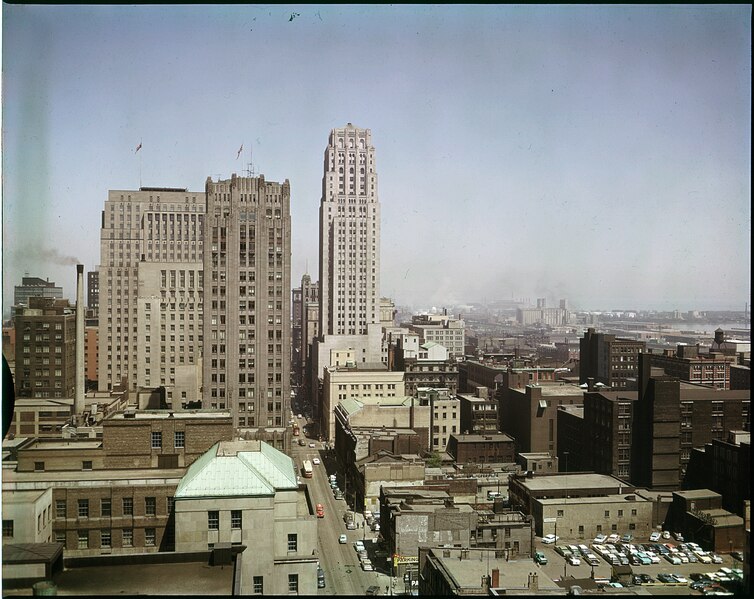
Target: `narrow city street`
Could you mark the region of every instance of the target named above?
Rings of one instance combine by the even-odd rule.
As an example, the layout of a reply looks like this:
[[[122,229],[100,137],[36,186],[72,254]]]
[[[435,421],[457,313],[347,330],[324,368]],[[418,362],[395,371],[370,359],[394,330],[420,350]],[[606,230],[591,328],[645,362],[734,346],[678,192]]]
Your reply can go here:
[[[366,589],[374,584],[380,587],[380,594],[389,593],[389,576],[384,573],[388,562],[383,558],[379,558],[375,556],[377,534],[363,525],[363,515],[359,512],[355,516],[358,529],[347,531],[344,517],[349,508],[345,500],[336,500],[328,481],[329,474],[335,473],[333,460],[327,458],[322,443],[303,436],[305,419],[299,420],[302,438],[306,444],[301,447],[296,439],[293,451],[294,459],[299,469],[304,460],[318,458],[321,464],[313,466],[313,475],[311,479],[301,478],[302,482],[308,485],[313,504],[322,504],[324,511],[324,518],[319,519],[318,526],[320,565],[325,573],[325,587],[318,590],[320,595],[363,595]],[[354,544],[358,540],[362,540],[376,569],[383,571],[363,571]],[[339,536],[343,534],[347,535],[347,543],[343,544],[339,543]],[[311,442],[315,442],[316,448],[308,447]]]

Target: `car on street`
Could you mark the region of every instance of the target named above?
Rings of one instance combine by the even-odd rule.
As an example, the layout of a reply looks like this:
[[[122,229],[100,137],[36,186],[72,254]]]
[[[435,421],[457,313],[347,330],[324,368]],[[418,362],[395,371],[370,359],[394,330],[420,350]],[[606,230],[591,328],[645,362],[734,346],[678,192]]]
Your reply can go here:
[[[358,540],[354,542],[354,547],[357,552],[360,551],[365,550],[365,547],[363,541],[359,540]]]
[[[314,459],[313,457],[312,463],[315,465],[320,465],[321,462],[319,458],[315,457]]]
[[[334,496],[336,500],[344,500],[344,495],[342,491],[338,489],[335,489],[334,492]]]
[[[303,418],[302,414],[299,414],[297,415],[298,419],[302,419]]]
[[[378,595],[380,591],[380,587],[376,585],[370,585],[366,590],[364,595],[369,596]]]
[[[317,587],[320,588],[325,588],[326,585],[325,578],[324,570],[320,567],[318,567],[317,572]]]
[[[544,565],[548,563],[548,561],[546,557],[543,552],[537,551],[536,551],[534,556],[534,560],[537,564]]]
[[[322,504],[316,504],[316,514],[317,518],[324,518],[324,509]]]
[[[542,539],[542,543],[547,544],[553,544],[560,538],[553,534],[546,534]]]
[[[366,559],[361,562],[361,566],[364,571],[373,571],[374,569],[372,564],[370,560]]]
[[[375,521],[372,525],[371,527],[372,531],[377,532],[381,531],[380,530],[380,525],[379,523]]]
[[[311,441],[308,445],[309,448],[316,448],[316,443],[312,442]]]
[[[345,534],[341,534],[338,540],[340,544],[346,544],[347,542],[347,535]]]

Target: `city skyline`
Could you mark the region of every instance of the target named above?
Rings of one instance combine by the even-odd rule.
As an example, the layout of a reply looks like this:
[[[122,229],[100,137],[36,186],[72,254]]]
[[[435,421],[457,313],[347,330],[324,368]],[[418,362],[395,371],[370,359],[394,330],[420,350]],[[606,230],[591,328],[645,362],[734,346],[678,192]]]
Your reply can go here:
[[[77,261],[89,271],[99,266],[98,229],[108,190],[156,186],[203,191],[205,180],[244,174],[249,162],[270,181],[291,180],[292,286],[307,272],[318,281],[318,218],[325,134],[348,123],[371,130],[380,174],[382,293],[401,305],[440,306],[463,302],[528,297],[568,298],[574,309],[741,309],[750,299],[750,6],[533,7],[313,6],[73,7],[3,5],[3,312],[8,313],[14,287],[25,273],[55,281],[72,298]]]

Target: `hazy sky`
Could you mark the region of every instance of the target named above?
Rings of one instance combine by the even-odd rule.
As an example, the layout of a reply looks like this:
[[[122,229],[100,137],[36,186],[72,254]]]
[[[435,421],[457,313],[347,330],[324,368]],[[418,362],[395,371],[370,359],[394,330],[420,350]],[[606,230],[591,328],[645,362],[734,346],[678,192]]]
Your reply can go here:
[[[2,4],[3,96],[3,286],[4,314],[24,272],[56,281],[72,299],[75,293],[75,261],[92,271],[99,262],[100,215],[109,189],[136,189],[141,184],[203,191],[205,178],[241,174],[252,150],[254,166],[270,180],[291,180],[293,287],[306,271],[318,278],[318,218],[324,151],[330,129],[349,123],[372,130],[382,214],[382,294],[418,307],[517,297],[568,298],[576,308],[741,309],[750,297],[751,239],[751,6],[406,6],[43,6]]]

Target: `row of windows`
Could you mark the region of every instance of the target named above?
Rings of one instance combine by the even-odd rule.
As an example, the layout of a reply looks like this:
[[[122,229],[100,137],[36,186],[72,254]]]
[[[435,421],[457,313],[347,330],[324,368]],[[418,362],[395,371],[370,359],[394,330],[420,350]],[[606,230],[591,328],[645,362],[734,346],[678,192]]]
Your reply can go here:
[[[77,517],[82,518],[97,517],[90,512],[90,500],[85,498],[77,499]],[[134,499],[131,497],[124,497],[121,499],[122,515],[127,516],[134,516]],[[112,498],[100,498],[100,517],[112,517]],[[145,515],[155,517],[157,505],[156,497],[145,497],[144,501]],[[61,518],[63,519],[67,517],[67,501],[59,499],[55,503],[55,510],[56,518]],[[168,496],[166,506],[167,514],[170,514],[174,505],[174,498]]]
[[[156,431],[151,432],[151,449],[162,449],[162,432]],[[185,448],[185,431],[174,431],[174,447],[179,448]]]
[[[77,549],[88,549],[90,546],[90,530],[81,529],[77,531]],[[100,545],[101,548],[112,548],[112,529],[99,529]],[[133,528],[125,528],[121,530],[121,547],[133,547]],[[156,546],[156,528],[144,528],[144,534],[145,546]],[[67,542],[67,536],[65,531],[56,531],[55,536],[56,542],[63,543],[66,549],[70,549]]]

